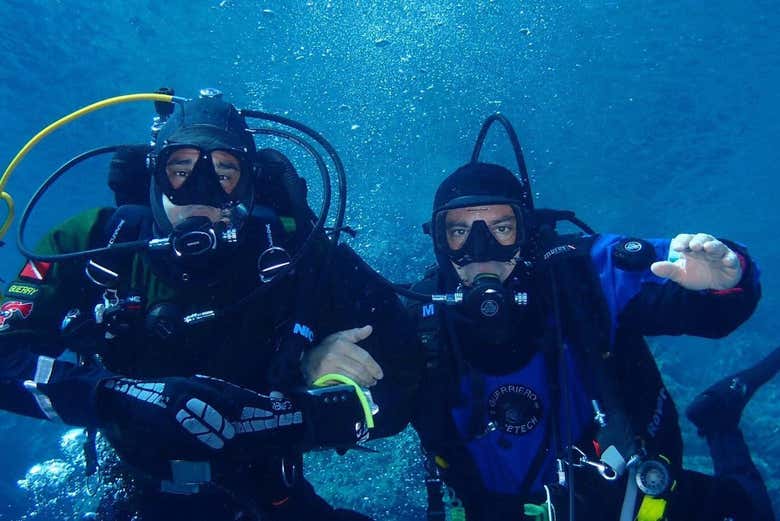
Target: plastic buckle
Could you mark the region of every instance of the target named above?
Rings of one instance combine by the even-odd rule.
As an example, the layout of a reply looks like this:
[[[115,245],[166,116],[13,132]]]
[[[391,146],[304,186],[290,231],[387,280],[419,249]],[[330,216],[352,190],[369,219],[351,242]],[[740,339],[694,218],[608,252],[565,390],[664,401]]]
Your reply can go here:
[[[292,488],[297,481],[298,469],[296,463],[294,462],[288,464],[287,459],[283,457],[281,460],[281,473],[282,481],[287,488]]]
[[[161,490],[168,493],[188,495],[198,493],[201,485],[211,481],[211,465],[207,462],[203,462],[179,460],[171,460],[170,464],[172,477],[171,481],[165,480],[161,482]]]
[[[100,287],[107,288],[114,288],[118,285],[119,279],[119,274],[105,266],[99,264],[93,260],[89,260],[85,268],[85,275],[91,282]]]

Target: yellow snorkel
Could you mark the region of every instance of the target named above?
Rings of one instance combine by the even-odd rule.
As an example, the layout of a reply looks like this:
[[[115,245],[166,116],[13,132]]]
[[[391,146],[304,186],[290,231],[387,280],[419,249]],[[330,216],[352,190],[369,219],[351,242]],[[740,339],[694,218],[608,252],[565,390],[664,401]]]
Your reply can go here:
[[[8,213],[0,229],[0,241],[5,236],[14,218],[14,201],[10,194],[4,190],[11,174],[29,151],[48,135],[66,124],[94,111],[110,106],[126,102],[143,101],[149,101],[173,103],[186,101],[186,98],[160,93],[141,93],[118,96],[106,99],[86,106],[71,113],[52,123],[39,132],[23,146],[6,168],[0,179],[0,197],[8,207]]]

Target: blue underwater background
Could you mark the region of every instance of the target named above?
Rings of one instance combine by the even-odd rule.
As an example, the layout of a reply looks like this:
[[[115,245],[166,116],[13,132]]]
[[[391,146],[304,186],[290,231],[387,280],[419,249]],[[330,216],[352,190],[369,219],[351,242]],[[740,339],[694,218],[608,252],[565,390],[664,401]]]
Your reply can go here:
[[[103,98],[173,86],[180,95],[193,96],[203,86],[219,87],[234,104],[287,115],[319,130],[336,146],[345,163],[349,185],[347,223],[360,231],[351,244],[384,274],[398,281],[413,281],[434,258],[419,225],[428,219],[434,190],[443,176],[468,159],[480,124],[488,114],[499,110],[513,122],[522,140],[539,207],[570,208],[597,230],[641,236],[661,236],[704,231],[745,243],[762,268],[764,296],[753,318],[727,339],[655,338],[650,340],[669,388],[681,409],[711,382],[754,362],[779,343],[780,255],[776,142],[780,131],[780,5],[774,0],[581,1],[545,0],[286,0],[118,1],[0,0],[0,161],[5,165],[40,128],[80,107]],[[0,519],[77,519],[90,508],[72,436],[61,439],[67,428],[0,413]],[[377,442],[380,454],[310,455],[308,472],[320,492],[338,505],[357,508],[382,519],[412,520],[424,518],[423,478],[415,436],[408,431],[396,439]],[[147,102],[108,108],[60,129],[30,153],[7,186],[20,212],[32,192],[53,169],[77,153],[99,145],[146,142],[153,109]],[[747,408],[741,426],[780,512],[780,378],[762,388]],[[112,201],[105,184],[106,160],[97,159],[72,172],[44,201],[31,224],[31,239],[63,217]],[[686,465],[701,470],[711,469],[706,447],[685,418]],[[21,266],[11,230],[0,253],[0,276],[9,281]],[[484,157],[514,167],[513,157],[501,131],[490,137]],[[304,161],[300,165],[318,199],[317,172]]]

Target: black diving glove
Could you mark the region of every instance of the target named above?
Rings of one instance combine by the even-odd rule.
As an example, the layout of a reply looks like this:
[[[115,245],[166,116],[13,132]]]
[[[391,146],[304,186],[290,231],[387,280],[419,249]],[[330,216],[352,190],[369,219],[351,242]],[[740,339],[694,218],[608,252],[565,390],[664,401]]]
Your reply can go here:
[[[256,460],[280,449],[296,448],[303,450],[319,447],[349,447],[367,437],[365,411],[353,387],[335,386],[293,393],[289,398],[275,391],[266,396],[222,380],[202,376],[161,378],[154,380],[138,380],[120,377],[102,380],[97,395],[97,405],[103,431],[121,453],[131,452],[136,459],[177,460],[208,460],[214,458],[242,461]]]

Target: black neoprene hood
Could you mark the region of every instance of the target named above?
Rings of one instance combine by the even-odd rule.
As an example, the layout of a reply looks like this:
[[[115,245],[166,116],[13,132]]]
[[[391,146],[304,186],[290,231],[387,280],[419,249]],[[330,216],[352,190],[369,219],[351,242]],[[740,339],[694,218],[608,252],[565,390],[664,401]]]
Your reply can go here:
[[[524,188],[522,182],[509,170],[502,166],[488,163],[472,162],[460,167],[443,181],[437,190],[434,198],[433,211],[435,213],[444,209],[481,204],[492,203],[496,204],[512,202],[521,203],[524,198]]]
[[[158,135],[155,151],[159,153],[164,147],[179,145],[194,145],[205,150],[224,149],[240,150],[251,155],[255,150],[254,139],[248,131],[246,122],[233,105],[216,98],[199,98],[178,106]]]

